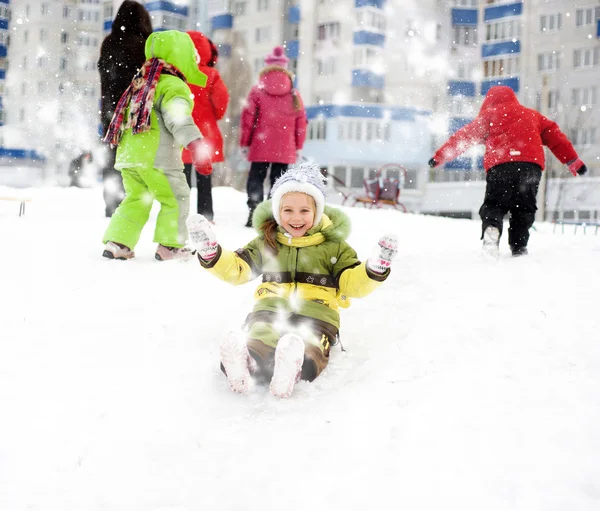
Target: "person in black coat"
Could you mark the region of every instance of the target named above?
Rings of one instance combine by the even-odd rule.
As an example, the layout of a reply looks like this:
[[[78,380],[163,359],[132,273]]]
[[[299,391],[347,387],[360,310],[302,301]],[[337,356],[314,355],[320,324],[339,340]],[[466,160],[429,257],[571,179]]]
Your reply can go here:
[[[87,151],[72,160],[69,165],[68,173],[70,178],[70,186],[78,187],[82,187],[81,179],[85,165],[93,161],[92,152]]]
[[[151,18],[145,7],[141,4],[132,0],[125,0],[121,5],[112,24],[111,32],[103,41],[98,62],[98,69],[100,74],[101,92],[101,108],[100,112],[102,129],[104,135],[110,123],[115,109],[123,93],[127,88],[137,71],[145,61],[145,43],[147,38],[152,32]],[[114,167],[116,148],[107,147],[107,159],[102,171],[104,186],[104,198],[106,205],[106,216],[110,218],[124,197],[124,193],[121,175]]]

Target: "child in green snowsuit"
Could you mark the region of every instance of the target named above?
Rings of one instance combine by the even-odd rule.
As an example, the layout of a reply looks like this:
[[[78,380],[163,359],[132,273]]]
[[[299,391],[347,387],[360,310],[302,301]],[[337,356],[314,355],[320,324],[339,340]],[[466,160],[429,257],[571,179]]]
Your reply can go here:
[[[189,188],[186,183],[181,156],[182,145],[190,150],[196,163],[203,152],[202,136],[192,117],[193,101],[187,82],[204,87],[207,76],[199,71],[195,47],[188,34],[176,30],[151,33],[146,42],[145,53],[147,59],[120,100],[104,140],[112,145],[118,145],[115,166],[122,174],[126,196],[112,217],[104,236],[105,248],[103,256],[112,259],[129,259],[134,257],[133,250],[148,219],[154,199],[161,203],[153,240],[159,244],[155,255],[158,260],[186,258],[190,251],[184,247],[187,238],[186,221],[189,211]]]

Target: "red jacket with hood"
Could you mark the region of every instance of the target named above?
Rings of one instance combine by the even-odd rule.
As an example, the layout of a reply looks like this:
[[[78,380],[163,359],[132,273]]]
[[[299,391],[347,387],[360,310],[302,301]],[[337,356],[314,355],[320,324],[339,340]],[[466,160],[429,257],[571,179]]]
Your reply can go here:
[[[260,73],[258,84],[253,86],[248,95],[246,105],[242,112],[240,122],[240,147],[249,147],[248,162],[292,163],[296,162],[296,151],[302,149],[305,140],[307,120],[306,113],[299,92],[293,89],[293,77],[287,70],[279,66],[273,65],[265,67]]]
[[[506,86],[494,86],[488,91],[478,115],[472,122],[455,132],[433,157],[437,164],[442,164],[453,160],[475,144],[485,144],[484,167],[486,171],[499,164],[510,162],[527,162],[534,163],[544,169],[545,163],[543,145],[546,145],[563,164],[578,158],[576,151],[556,123],[534,110],[521,105],[512,89]]]
[[[201,131],[205,141],[212,147],[212,162],[224,162],[223,149],[223,139],[217,123],[224,115],[229,101],[229,93],[219,73],[215,68],[208,65],[213,59],[213,54],[210,41],[202,33],[195,31],[188,31],[200,57],[199,69],[208,77],[206,87],[201,87],[191,84],[189,86],[194,96],[194,106],[192,114],[195,123]],[[191,153],[185,148],[182,154],[183,163],[192,163]],[[216,56],[212,62],[216,64]]]

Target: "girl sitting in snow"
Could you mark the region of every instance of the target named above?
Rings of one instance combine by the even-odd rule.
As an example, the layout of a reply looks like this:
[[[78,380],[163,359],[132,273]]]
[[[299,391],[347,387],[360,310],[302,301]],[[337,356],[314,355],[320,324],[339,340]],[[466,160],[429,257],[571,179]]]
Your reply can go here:
[[[396,236],[385,236],[380,239],[376,256],[363,263],[358,260],[356,252],[345,241],[350,231],[349,220],[342,211],[325,205],[325,190],[323,178],[318,167],[307,163],[292,167],[274,183],[271,200],[261,203],[254,213],[253,224],[261,234],[244,247],[233,252],[224,250],[217,242],[209,222],[202,215],[190,215],[187,222],[190,239],[198,252],[200,264],[221,279],[236,285],[243,284],[262,274],[262,280],[255,293],[255,305],[245,324],[244,335],[233,334],[223,340],[220,347],[221,365],[234,392],[247,393],[252,376],[259,382],[270,382],[270,392],[277,397],[289,397],[298,379],[313,381],[327,365],[330,347],[338,335],[340,318],[338,307],[348,307],[348,297],[367,296],[389,276],[391,261],[397,251]]]

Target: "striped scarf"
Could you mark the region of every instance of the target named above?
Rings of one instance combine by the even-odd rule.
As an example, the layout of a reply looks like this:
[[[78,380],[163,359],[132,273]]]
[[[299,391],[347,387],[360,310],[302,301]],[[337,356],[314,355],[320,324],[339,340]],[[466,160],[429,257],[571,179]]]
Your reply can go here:
[[[187,83],[185,76],[176,67],[161,59],[153,58],[146,61],[135,75],[132,81],[121,97],[116,107],[110,124],[105,135],[102,140],[114,147],[118,145],[123,132],[131,127],[133,135],[150,131],[150,119],[156,87],[161,73],[169,74],[177,77]],[[127,119],[123,123],[127,107],[130,107]]]

